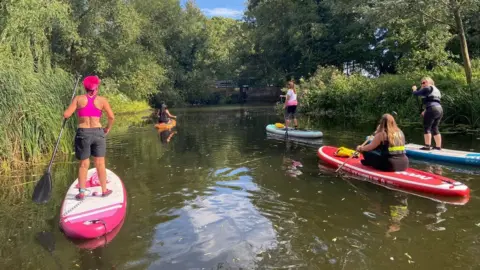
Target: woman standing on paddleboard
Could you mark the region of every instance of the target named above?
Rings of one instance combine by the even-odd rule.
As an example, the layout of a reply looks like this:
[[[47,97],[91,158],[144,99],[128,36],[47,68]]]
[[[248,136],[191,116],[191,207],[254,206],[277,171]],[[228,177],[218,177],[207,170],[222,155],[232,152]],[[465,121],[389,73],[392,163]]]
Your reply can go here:
[[[285,123],[286,128],[288,128],[290,124],[290,119],[293,119],[295,129],[297,129],[298,125],[298,123],[295,115],[298,103],[297,98],[297,93],[294,82],[289,80],[288,85],[289,88],[286,95],[281,95],[281,97],[286,97],[286,100],[284,104],[285,114]]]
[[[441,150],[441,135],[439,131],[439,125],[441,120],[443,116],[443,109],[440,103],[441,99],[441,94],[439,90],[435,87],[434,82],[430,77],[424,77],[421,81],[421,89],[417,91],[416,85],[412,85],[413,94],[417,96],[422,96],[423,103],[426,109],[420,114],[423,116],[424,134],[424,138],[425,146],[419,149],[424,150],[430,150],[433,148],[431,147],[432,133],[436,146],[432,149]]]
[[[76,96],[64,113],[64,118],[69,118],[76,110],[79,122],[75,138],[75,155],[79,162],[79,170],[78,174],[79,184],[79,194],[75,196],[77,200],[83,200],[85,196],[87,175],[90,164],[90,156],[94,156],[94,161],[102,189],[102,196],[107,196],[111,194],[113,190],[108,190],[106,186],[106,167],[105,163],[106,147],[106,141],[105,136],[109,133],[114,121],[114,115],[109,104],[107,99],[104,97],[97,96],[98,88],[101,81],[97,76],[88,76],[82,82],[87,93],[84,95]],[[107,113],[108,121],[107,127],[103,129],[100,121],[103,110]]]

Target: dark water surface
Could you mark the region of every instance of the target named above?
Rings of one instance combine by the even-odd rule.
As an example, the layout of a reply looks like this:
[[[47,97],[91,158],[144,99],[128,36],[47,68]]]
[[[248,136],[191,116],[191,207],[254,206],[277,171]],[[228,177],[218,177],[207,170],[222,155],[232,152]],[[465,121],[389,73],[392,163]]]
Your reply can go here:
[[[67,162],[54,166],[55,193],[51,203],[37,207],[29,201],[29,194],[15,199],[14,195],[5,196],[1,205],[0,269],[480,269],[480,203],[476,191],[480,186],[480,170],[470,167],[411,160],[412,167],[433,171],[466,183],[471,189],[471,199],[464,205],[454,205],[391,190],[351,178],[335,176],[334,171],[317,160],[316,151],[321,144],[352,147],[362,143],[375,124],[354,132],[348,124],[319,123],[315,126],[324,132],[325,137],[312,144],[267,136],[264,126],[282,120],[273,113],[272,106],[171,109],[173,114],[178,115],[176,133],[167,141],[170,134],[158,134],[151,124],[138,125],[113,132],[108,138],[108,167],[123,179],[128,193],[128,212],[125,222],[111,242],[92,250],[81,248],[82,243],[69,240],[58,229],[60,205],[67,188],[76,177],[76,164]],[[474,136],[444,135],[445,147],[449,148],[480,151],[480,141]],[[53,233],[55,246],[51,255],[34,237],[42,229]],[[407,139],[421,144],[422,129],[406,129]]]

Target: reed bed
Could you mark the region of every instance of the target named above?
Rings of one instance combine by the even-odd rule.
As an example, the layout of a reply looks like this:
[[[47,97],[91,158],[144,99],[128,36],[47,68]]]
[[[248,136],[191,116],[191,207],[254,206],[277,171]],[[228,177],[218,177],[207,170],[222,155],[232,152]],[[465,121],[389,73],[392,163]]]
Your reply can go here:
[[[7,61],[0,61],[0,117],[4,122],[0,127],[0,174],[16,168],[45,159],[52,152],[61,127],[63,111],[69,104],[74,84],[74,77],[61,69],[52,69],[42,73],[33,70],[25,66],[20,62],[16,63],[5,58]],[[73,118],[68,121],[61,140],[59,152],[67,153],[72,151],[72,137],[77,121]]]

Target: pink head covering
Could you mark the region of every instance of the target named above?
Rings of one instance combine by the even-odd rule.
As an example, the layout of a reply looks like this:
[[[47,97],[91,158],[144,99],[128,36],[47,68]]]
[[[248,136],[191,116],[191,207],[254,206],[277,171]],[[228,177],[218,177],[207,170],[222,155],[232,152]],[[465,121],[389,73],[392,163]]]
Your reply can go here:
[[[84,88],[89,91],[94,91],[95,95],[97,93],[99,84],[100,84],[101,80],[96,76],[87,76],[83,81]]]

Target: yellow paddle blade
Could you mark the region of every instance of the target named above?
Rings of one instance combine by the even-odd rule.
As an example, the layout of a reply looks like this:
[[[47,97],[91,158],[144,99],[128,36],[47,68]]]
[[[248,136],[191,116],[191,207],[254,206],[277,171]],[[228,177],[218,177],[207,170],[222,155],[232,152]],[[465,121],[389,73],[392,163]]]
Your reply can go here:
[[[276,127],[282,129],[280,128],[285,128],[285,125],[281,123],[275,123],[275,125]]]
[[[335,153],[336,156],[343,157],[351,157],[355,152],[355,150],[344,147],[340,147]]]

